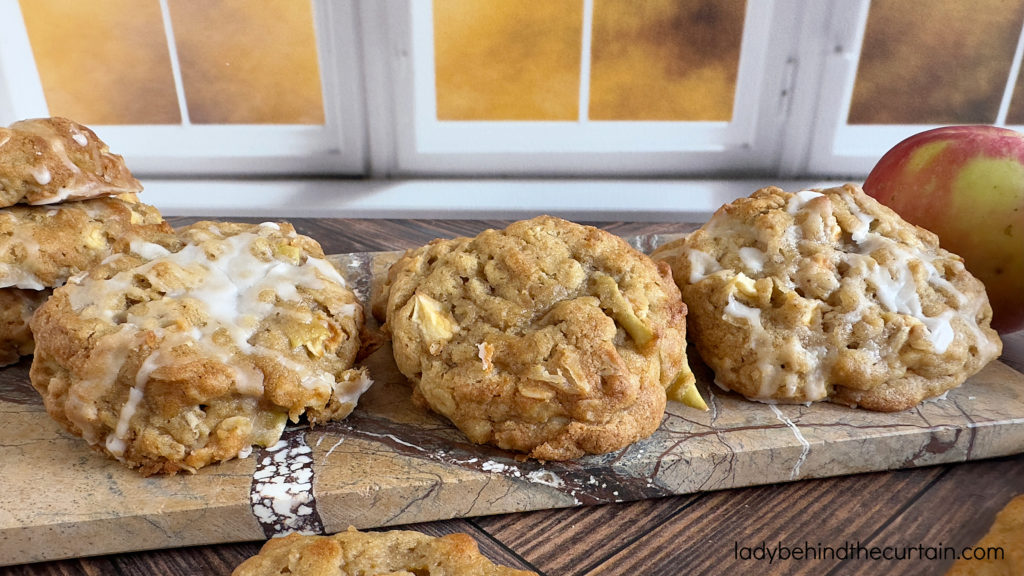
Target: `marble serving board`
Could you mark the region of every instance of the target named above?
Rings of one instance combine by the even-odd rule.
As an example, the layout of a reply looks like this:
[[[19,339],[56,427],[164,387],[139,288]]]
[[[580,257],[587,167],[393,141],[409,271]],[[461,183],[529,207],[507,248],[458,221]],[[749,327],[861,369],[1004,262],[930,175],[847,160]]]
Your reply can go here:
[[[671,402],[660,428],[653,436],[616,453],[561,463],[517,460],[514,454],[471,444],[447,422],[421,410],[410,403],[408,384],[394,366],[389,345],[384,344],[364,360],[376,382],[346,420],[319,426],[291,425],[275,447],[254,450],[250,457],[204,468],[194,475],[144,477],[95,451],[50,420],[28,378],[29,361],[0,370],[0,565],[139,550],[261,539],[292,530],[331,533],[353,526],[363,528],[539,509],[599,504],[762,484],[988,458],[1024,452],[1024,375],[996,361],[947,396],[902,413],[881,414],[828,404],[775,406],[750,402],[712,386],[712,375],[691,350],[690,359],[711,410],[702,413]],[[364,297],[395,253],[332,256]],[[639,248],[648,249],[662,238],[637,239]]]

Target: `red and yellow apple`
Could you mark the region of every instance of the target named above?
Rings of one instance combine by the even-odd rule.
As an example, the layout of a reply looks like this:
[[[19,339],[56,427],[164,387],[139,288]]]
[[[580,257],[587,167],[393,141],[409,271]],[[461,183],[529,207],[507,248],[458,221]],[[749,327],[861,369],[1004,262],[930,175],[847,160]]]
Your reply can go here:
[[[1008,129],[985,125],[943,127],[922,132],[899,143],[883,156],[864,182],[865,191],[912,223],[937,233],[942,247],[964,258],[967,269],[985,284],[994,313],[992,326],[1004,334],[1024,328],[1024,134]]]

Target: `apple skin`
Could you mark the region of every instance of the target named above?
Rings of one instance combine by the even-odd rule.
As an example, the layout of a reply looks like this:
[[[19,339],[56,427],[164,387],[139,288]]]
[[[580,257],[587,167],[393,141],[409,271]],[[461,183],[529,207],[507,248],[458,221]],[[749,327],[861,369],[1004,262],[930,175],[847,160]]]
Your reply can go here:
[[[1008,129],[986,125],[940,127],[916,134],[899,143],[883,156],[864,182],[864,191],[891,208],[907,221],[937,233],[942,247],[964,258],[966,268],[985,285],[994,313],[992,326],[1002,334],[1024,329],[1024,134]]]

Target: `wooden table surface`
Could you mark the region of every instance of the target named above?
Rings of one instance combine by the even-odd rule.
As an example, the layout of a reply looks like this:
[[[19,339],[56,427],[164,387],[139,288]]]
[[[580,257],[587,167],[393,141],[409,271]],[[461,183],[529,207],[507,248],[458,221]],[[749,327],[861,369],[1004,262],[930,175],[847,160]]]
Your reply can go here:
[[[627,503],[441,521],[405,527],[436,535],[460,531],[474,536],[484,554],[501,563],[550,575],[631,574],[635,575],[728,574],[943,574],[952,562],[948,550],[972,545],[986,532],[996,513],[1013,497],[1024,493],[1024,454],[999,459],[719,491]],[[131,575],[225,574],[260,549],[261,541],[84,558],[1,568],[0,574],[108,574]],[[327,253],[405,249],[438,237],[473,235],[487,227],[503,227],[506,222],[454,220],[448,221],[294,219],[296,229],[319,240]],[[596,225],[621,235],[686,232],[695,226],[684,224],[601,223]],[[1003,362],[1024,373],[1024,333],[1005,335]],[[876,554],[910,555],[914,560],[869,559],[873,547]],[[174,218],[171,222],[178,226],[196,219]],[[788,553],[788,560],[769,556]]]

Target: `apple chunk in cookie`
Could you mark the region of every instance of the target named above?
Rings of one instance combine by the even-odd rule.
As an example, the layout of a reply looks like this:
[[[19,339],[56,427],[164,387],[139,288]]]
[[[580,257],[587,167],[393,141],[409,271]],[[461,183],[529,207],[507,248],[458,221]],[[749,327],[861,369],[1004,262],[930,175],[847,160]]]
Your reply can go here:
[[[176,252],[155,244],[135,244],[131,253],[114,256],[64,285],[36,312],[31,324],[37,342],[30,377],[53,418],[98,449],[147,474],[187,471],[249,453],[253,445],[270,445],[279,439],[287,419],[297,420],[304,413],[312,423],[346,417],[371,382],[364,371],[353,369],[363,319],[361,306],[336,269],[327,262],[317,242],[295,233],[289,224],[244,224],[200,222],[178,232],[183,244]]]
[[[472,442],[491,444],[544,460],[562,460],[617,450],[653,433],[662,420],[667,394],[693,389],[694,379],[685,357],[685,309],[667,266],[659,266],[611,233],[551,217],[543,216],[513,224],[504,230],[487,230],[476,237],[434,241],[408,253],[390,268],[387,280],[374,299],[374,310],[391,334],[397,368],[414,383],[413,400],[451,420]]]

